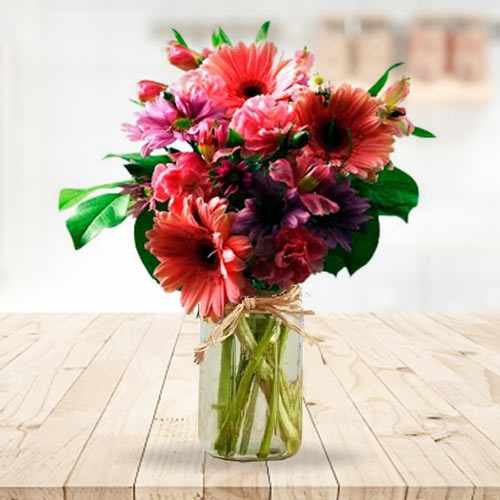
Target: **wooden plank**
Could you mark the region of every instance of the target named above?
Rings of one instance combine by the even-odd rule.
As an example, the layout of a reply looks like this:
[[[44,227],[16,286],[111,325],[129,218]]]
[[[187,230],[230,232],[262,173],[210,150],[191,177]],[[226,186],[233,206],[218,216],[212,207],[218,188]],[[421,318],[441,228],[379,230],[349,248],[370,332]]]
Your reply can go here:
[[[319,318],[313,318],[314,332],[327,339],[322,347],[329,369],[338,379],[393,462],[408,486],[407,499],[455,499],[468,500],[472,498],[473,487],[471,483],[404,407],[375,375],[354,350],[332,331],[329,325]]]
[[[37,321],[42,315],[32,314],[9,314],[0,321],[0,340],[6,338],[21,328],[29,326],[32,323]]]
[[[412,371],[409,366],[391,352],[387,342],[383,342],[375,335],[380,323],[378,319],[367,315],[335,315],[329,317],[329,324],[355,351],[420,424],[425,431],[443,450],[475,485],[474,499],[481,498],[496,500],[500,499],[500,450],[434,390]]]
[[[27,341],[27,348],[23,349],[0,373],[0,474],[4,471],[30,432],[37,428],[55,406],[79,373],[67,370],[63,367],[65,348],[69,350],[74,338],[94,319],[89,315],[80,315],[72,317],[65,315],[21,315],[20,329],[0,342],[0,349],[15,340]]]
[[[301,450],[294,456],[284,461],[268,461],[268,468],[273,500],[325,500],[338,498],[338,485],[322,443],[313,425],[309,412],[305,409],[303,417],[303,436]]]
[[[415,321],[413,315],[405,315],[404,319],[399,316],[389,315],[383,315],[379,318],[388,326],[389,330],[381,330],[381,334],[392,339],[392,348],[403,346],[405,361],[424,380],[431,385],[454,407],[500,448],[500,379],[500,375],[492,370],[483,366],[484,357],[479,364],[474,357],[450,342],[447,344],[439,339],[439,325],[437,325],[435,337],[432,341],[432,330],[422,334],[421,327],[422,321]]]
[[[8,326],[4,327],[3,333],[0,334],[0,371],[23,355],[29,349],[36,343],[40,341],[43,336],[47,334],[47,329],[46,325],[50,325],[48,331],[56,322],[64,320],[68,315],[24,315],[11,315]],[[2,327],[0,323],[0,330]]]
[[[169,315],[155,315],[151,327],[142,341],[133,360],[129,365],[114,394],[86,446],[65,486],[66,500],[105,499],[133,499],[133,488],[139,465],[172,352],[180,328],[182,317]]]
[[[165,500],[202,498],[203,494],[203,453],[198,442],[196,427],[198,392],[197,366],[193,363],[193,350],[199,338],[198,322],[190,318],[185,318],[174,352],[153,421],[135,484],[135,496],[137,500]]]
[[[124,315],[101,315],[78,335],[73,343],[67,341],[67,336],[83,325],[66,323],[67,329],[54,331],[58,334],[53,342],[67,345],[68,350],[52,349],[45,350],[47,355],[43,356],[44,349],[38,351],[39,356],[24,356],[20,363],[13,364],[0,373],[0,398],[2,405],[0,412],[0,474],[4,472],[28,435],[40,426],[74,382],[80,375],[120,324],[128,318]],[[38,342],[42,342],[47,331],[54,332],[49,325],[38,325],[37,334]],[[54,320],[59,316],[51,315]]]
[[[204,473],[204,499],[209,500],[235,500],[245,498],[249,498],[253,500],[268,500],[270,497],[270,485],[265,462],[244,462],[228,461],[219,459],[206,454]]]
[[[430,317],[439,323],[463,335],[475,343],[480,345],[486,349],[500,353],[500,325],[486,319],[478,315],[468,314],[453,315],[449,314],[431,314]]]
[[[319,434],[333,468],[339,487],[339,500],[345,500],[390,500],[404,500],[406,492],[406,484],[347,394],[327,366],[322,363],[318,354],[315,350],[306,347],[304,352],[305,368],[305,398],[315,426]],[[309,318],[306,324],[309,331],[316,333]]]
[[[29,434],[15,454],[12,461],[0,478],[0,500],[29,500],[38,498],[64,500],[63,486],[75,464],[86,442],[99,419],[151,322],[151,317],[143,316],[136,320],[127,321],[112,337],[91,364],[72,386],[42,425]]]
[[[13,427],[23,431],[27,431],[38,427],[45,419],[69,388],[84,370],[98,351],[115,331],[127,318],[126,316],[112,315],[104,315],[94,319],[94,315],[75,315],[62,320],[56,316],[52,317],[58,324],[51,327],[50,317],[38,322],[37,345],[31,350],[26,352],[1,372],[2,390],[0,396],[0,426],[5,427]]]
[[[425,341],[428,347],[432,347],[439,351],[457,354],[462,357],[467,357],[496,374],[500,376],[500,352],[485,347],[479,343],[473,341],[451,328],[445,326],[432,318],[422,314],[395,314],[389,316],[394,325],[403,324],[403,328],[411,328],[410,324],[415,326],[420,340]]]

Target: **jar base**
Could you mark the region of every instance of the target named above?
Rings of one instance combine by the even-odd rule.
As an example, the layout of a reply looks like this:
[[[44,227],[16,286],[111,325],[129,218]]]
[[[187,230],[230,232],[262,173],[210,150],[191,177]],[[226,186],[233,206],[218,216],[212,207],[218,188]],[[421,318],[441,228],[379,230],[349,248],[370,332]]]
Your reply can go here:
[[[300,448],[298,448],[292,452],[275,450],[277,451],[272,450],[266,458],[262,458],[256,455],[240,455],[236,454],[231,456],[223,456],[219,454],[214,450],[205,450],[207,454],[214,458],[228,461],[243,462],[251,462],[274,461],[284,460],[293,457],[299,450]]]

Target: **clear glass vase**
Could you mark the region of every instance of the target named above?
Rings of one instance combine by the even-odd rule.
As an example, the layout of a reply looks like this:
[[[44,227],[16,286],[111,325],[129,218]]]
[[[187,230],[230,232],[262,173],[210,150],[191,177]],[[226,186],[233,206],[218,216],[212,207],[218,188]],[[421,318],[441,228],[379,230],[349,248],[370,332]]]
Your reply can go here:
[[[198,432],[200,440],[205,450],[212,455],[220,458],[243,461],[269,460],[286,458],[296,453],[300,447],[302,434],[302,338],[273,314],[246,314],[240,322],[235,334],[224,341],[208,349],[200,368]],[[205,340],[215,326],[212,322],[201,322],[201,339]]]

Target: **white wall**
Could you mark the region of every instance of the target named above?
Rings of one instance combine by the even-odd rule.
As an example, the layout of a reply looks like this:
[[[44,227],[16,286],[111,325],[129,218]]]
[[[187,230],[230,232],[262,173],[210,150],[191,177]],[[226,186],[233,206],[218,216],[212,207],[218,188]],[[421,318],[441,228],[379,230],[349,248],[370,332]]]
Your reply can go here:
[[[254,0],[250,2],[224,0],[169,2],[157,0],[129,1],[0,0],[2,15],[0,27],[0,311],[58,311],[101,310],[106,311],[177,310],[178,297],[164,294],[150,279],[135,256],[130,222],[104,234],[76,254],[64,227],[64,216],[56,212],[58,188],[83,186],[122,178],[120,162],[100,161],[106,152],[134,150],[120,132],[120,124],[131,116],[135,108],[126,99],[133,95],[136,81],[143,78],[168,80],[173,74],[164,61],[162,32],[169,26],[199,20],[208,9],[206,33],[216,24],[231,20],[255,20],[255,25],[267,18],[281,21],[280,40],[290,47],[300,46],[312,38],[312,20],[318,12],[338,12],[339,2],[302,2]],[[394,162],[412,174],[421,186],[421,203],[408,226],[398,220],[384,219],[380,246],[373,261],[352,278],[320,275],[306,285],[308,305],[319,309],[352,311],[381,310],[493,310],[500,304],[500,235],[498,219],[500,212],[500,166],[497,152],[500,126],[500,97],[483,106],[443,106],[418,104],[409,111],[415,122],[438,133],[437,141],[401,140]],[[431,3],[386,1],[378,2],[379,8],[403,20],[412,13],[427,11]],[[492,10],[492,2],[476,1],[473,6],[481,13],[500,14],[499,6]],[[492,50],[492,65],[499,83],[500,49],[499,45]],[[465,2],[441,2],[438,7],[463,10]],[[363,11],[374,2],[351,2],[352,10]]]

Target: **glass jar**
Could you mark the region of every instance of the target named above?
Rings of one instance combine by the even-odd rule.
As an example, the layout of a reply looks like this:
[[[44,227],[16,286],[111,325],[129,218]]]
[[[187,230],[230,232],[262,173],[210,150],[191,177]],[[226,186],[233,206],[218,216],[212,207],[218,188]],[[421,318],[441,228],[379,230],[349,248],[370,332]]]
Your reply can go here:
[[[271,314],[250,313],[242,317],[234,335],[208,349],[200,368],[198,433],[202,445],[207,452],[216,457],[241,461],[274,460],[286,458],[296,453],[300,447],[302,434],[302,337],[293,331],[279,318]],[[215,325],[209,322],[201,321],[201,341],[205,341]]]

